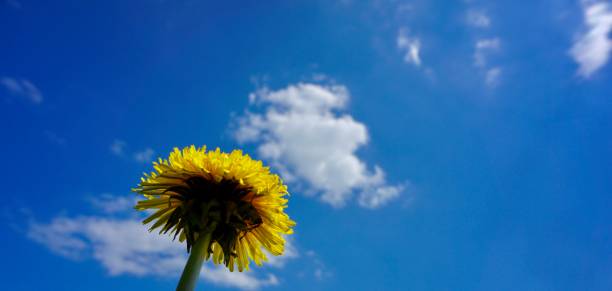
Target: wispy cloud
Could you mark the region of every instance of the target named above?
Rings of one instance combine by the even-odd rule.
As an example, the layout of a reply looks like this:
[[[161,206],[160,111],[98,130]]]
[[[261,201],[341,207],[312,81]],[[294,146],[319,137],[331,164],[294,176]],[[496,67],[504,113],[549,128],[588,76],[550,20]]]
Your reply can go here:
[[[492,22],[491,18],[485,9],[479,8],[472,3],[466,2],[468,8],[465,14],[465,24],[469,27],[471,32],[478,36],[474,43],[474,51],[472,56],[473,60],[473,66],[479,70],[480,74],[484,80],[484,84],[490,88],[494,88],[500,84],[503,71],[502,65],[495,64],[494,55],[500,52],[502,46],[502,42],[500,38],[496,36],[485,36],[488,32]]]
[[[309,257],[312,261],[313,265],[312,276],[317,280],[321,281],[332,277],[334,275],[333,274],[327,267],[319,257],[317,253],[311,250],[310,250],[306,252],[307,257]]]
[[[358,203],[364,207],[374,208],[384,205],[399,195],[403,187],[386,185],[384,171],[376,165],[371,171],[355,152],[368,142],[368,133],[365,125],[346,113],[336,113],[343,111],[350,97],[346,87],[339,85],[324,86],[320,85],[299,83],[276,91],[263,88],[249,95],[251,106],[264,105],[264,110],[260,113],[248,113],[237,120],[238,125],[235,132],[236,139],[240,142],[254,142],[258,144],[258,152],[261,157],[271,161],[288,181],[306,186],[310,193],[320,193],[321,200],[337,207],[344,206],[354,193],[358,193]]]
[[[490,17],[482,10],[471,9],[467,11],[466,16],[466,20],[468,24],[474,27],[483,28],[487,28],[490,26],[491,22]]]
[[[135,152],[133,156],[136,161],[142,163],[152,162],[154,154],[155,153],[153,149],[149,148],[147,148],[141,151]]]
[[[9,6],[15,9],[21,9],[22,7],[21,3],[19,1],[15,0],[5,0],[4,2]]]
[[[570,54],[579,65],[577,74],[585,78],[589,78],[594,73],[604,66],[608,62],[610,53],[612,49],[612,41],[609,37],[612,27],[612,10],[610,4],[605,2],[590,2],[583,4],[584,16],[584,20],[586,28],[584,32],[576,40],[570,50]]]
[[[415,37],[409,36],[407,28],[401,28],[398,32],[396,42],[397,47],[400,51],[404,53],[404,62],[411,63],[418,67],[421,65],[421,59],[420,55],[421,43],[419,39]]]
[[[287,262],[295,259],[299,257],[300,255],[294,243],[294,239],[290,237],[285,237],[286,240],[284,252],[282,256],[275,256],[267,253],[268,262],[265,264],[274,267],[280,268],[284,267]]]
[[[171,240],[168,236],[148,232],[137,217],[119,218],[107,214],[125,210],[131,211],[132,201],[128,204],[124,198],[113,201],[112,196],[108,196],[100,205],[107,215],[102,216],[56,217],[47,223],[35,221],[30,222],[27,234],[29,238],[47,247],[53,252],[64,257],[75,260],[85,260],[92,259],[98,262],[113,276],[123,275],[165,277],[177,278],[186,262],[186,253],[184,245]],[[218,285],[251,290],[279,284],[279,279],[272,273],[260,275],[253,271],[243,272],[230,272],[223,267],[217,267],[207,263],[203,268],[201,277],[205,280]],[[278,261],[273,266],[283,266]]]
[[[120,156],[124,155],[127,144],[125,141],[115,139],[110,146],[110,151],[115,155]]]
[[[67,142],[65,138],[60,136],[56,133],[52,131],[48,130],[44,131],[44,136],[52,143],[59,146],[62,146],[66,145],[66,141]]]
[[[140,163],[147,163],[152,161],[154,156],[155,152],[152,148],[145,148],[145,149],[131,153],[131,156],[135,162],[136,161]],[[115,139],[109,147],[111,153],[117,156],[121,157],[130,156],[126,151],[127,147],[127,142],[119,139]]]
[[[87,199],[90,204],[96,209],[106,214],[113,214],[117,213],[124,212],[131,209],[136,203],[136,199],[135,195],[130,197],[126,196],[119,196],[108,193],[103,193],[103,194],[92,196]]]
[[[484,71],[485,84],[490,87],[494,87],[498,85],[503,71],[500,66],[491,66],[489,59],[491,54],[498,52],[501,46],[501,42],[499,38],[495,37],[496,38],[481,39],[477,40],[474,46],[475,47],[474,51],[473,60],[474,66]]]
[[[481,67],[485,67],[487,64],[487,57],[493,52],[499,50],[500,46],[500,42],[499,38],[491,38],[489,39],[481,39],[476,41],[475,45],[474,58],[474,65]]]
[[[485,80],[486,84],[490,87],[494,87],[498,85],[502,70],[500,67],[495,67],[488,69],[486,72]]]
[[[43,96],[41,92],[30,80],[24,79],[19,79],[8,77],[2,77],[0,80],[0,84],[12,95],[27,99],[29,101],[35,104],[39,104],[43,102]]]
[[[112,275],[156,276],[161,277],[178,277],[186,261],[186,252],[184,246],[164,236],[147,232],[145,228],[137,219],[118,219],[99,217],[78,217],[74,218],[58,217],[47,223],[34,223],[30,225],[28,236],[32,239],[46,246],[56,254],[73,259],[85,259],[92,258],[97,261]],[[279,284],[278,279],[272,273],[263,278],[256,277],[253,273],[228,272],[224,268],[205,265],[202,271],[202,277],[206,280],[216,284],[244,289],[257,289],[264,286]]]

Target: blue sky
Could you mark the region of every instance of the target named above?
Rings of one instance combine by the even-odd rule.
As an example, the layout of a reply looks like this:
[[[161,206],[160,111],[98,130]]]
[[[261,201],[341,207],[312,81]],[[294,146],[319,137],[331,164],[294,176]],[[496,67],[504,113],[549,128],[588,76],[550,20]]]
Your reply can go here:
[[[225,149],[241,148],[270,165],[288,182],[292,195],[287,212],[298,223],[286,255],[248,273],[230,273],[206,264],[199,290],[612,290],[612,77],[611,53],[612,5],[609,1],[547,0],[519,4],[515,1],[252,1],[227,1],[224,5],[195,1],[54,1],[0,0],[0,101],[4,197],[1,211],[2,290],[173,290],[185,258],[183,247],[162,237],[148,235],[132,208],[135,197],[130,191],[154,158],[167,155],[172,148],[194,144]]]

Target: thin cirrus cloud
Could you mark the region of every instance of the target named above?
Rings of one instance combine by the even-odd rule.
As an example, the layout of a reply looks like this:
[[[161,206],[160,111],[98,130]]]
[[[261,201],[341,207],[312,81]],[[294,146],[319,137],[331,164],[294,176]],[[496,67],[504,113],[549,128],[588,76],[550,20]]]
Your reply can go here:
[[[603,2],[590,2],[583,3],[584,19],[586,29],[575,41],[569,52],[579,67],[576,74],[584,78],[589,78],[593,74],[604,66],[608,62],[610,53],[612,49],[612,41],[609,37],[612,30],[612,8],[610,4]]]
[[[473,62],[475,67],[479,68],[485,72],[485,83],[490,87],[494,87],[498,85],[502,72],[501,66],[491,66],[489,58],[490,58],[491,54],[498,52],[500,50],[501,42],[499,38],[495,37],[493,38],[480,39],[475,42],[474,48],[475,47],[473,56],[474,62]]]
[[[487,70],[485,74],[485,83],[490,87],[496,87],[499,82],[499,81],[502,71],[500,67],[494,67],[487,69]]]
[[[21,9],[22,7],[21,3],[19,1],[15,0],[5,0],[6,5],[7,5],[15,9]]]
[[[468,24],[474,27],[483,28],[488,28],[491,24],[491,20],[489,16],[483,11],[481,10],[472,9],[467,11],[466,16],[466,20]]]
[[[153,159],[155,153],[153,149],[149,148],[145,148],[144,150],[136,152],[133,155],[134,160],[138,161],[136,162],[144,163],[151,162]]]
[[[237,119],[237,126],[234,133],[236,139],[242,143],[256,143],[258,152],[261,157],[270,161],[290,183],[306,186],[306,192],[318,195],[321,200],[335,207],[344,206],[356,192],[357,201],[362,207],[377,208],[398,197],[403,187],[386,184],[384,171],[378,165],[371,169],[356,155],[356,151],[368,143],[368,135],[366,126],[346,113],[342,113],[350,97],[346,87],[339,85],[326,86],[315,84],[298,83],[276,91],[264,87],[249,95],[252,108],[264,107],[259,113],[248,112]]]
[[[396,44],[398,49],[404,54],[403,58],[406,63],[410,63],[418,67],[421,66],[421,56],[420,58],[421,43],[419,39],[408,34],[408,30],[405,28],[401,28],[398,32],[396,40]]]
[[[493,55],[499,52],[501,48],[501,41],[499,37],[495,36],[483,36],[483,34],[487,34],[492,24],[491,16],[483,9],[470,5],[465,13],[465,22],[472,32],[473,33],[479,35],[474,43],[473,62],[473,66],[479,70],[483,77],[485,85],[490,88],[493,88],[499,85],[502,76],[503,70],[501,66],[492,64]]]
[[[479,67],[483,67],[487,65],[487,58],[490,53],[499,50],[500,46],[500,42],[499,38],[492,38],[488,39],[479,39],[475,44],[474,60],[474,64]]]
[[[101,264],[111,276],[128,275],[140,277],[160,277],[174,278],[178,277],[187,259],[184,245],[174,241],[168,236],[148,232],[137,217],[123,217],[112,215],[122,211],[123,215],[131,212],[133,203],[127,203],[125,198],[108,196],[101,204],[93,205],[104,211],[102,215],[90,216],[68,217],[61,216],[57,217],[46,223],[34,221],[30,222],[27,234],[29,238],[45,246],[54,253],[72,260],[83,260],[92,259]],[[208,264],[203,267],[201,278],[216,285],[248,290],[258,289],[268,286],[278,285],[280,282],[277,276],[271,273],[260,275],[256,271],[241,272],[230,272],[223,267],[218,267]],[[271,258],[269,266],[279,268],[284,266],[287,261],[298,257],[298,253],[291,240],[287,240],[285,256]]]
[[[95,209],[107,214],[114,214],[124,212],[131,207],[136,204],[136,197],[132,196],[115,196],[109,193],[104,193],[102,194],[88,197],[87,200],[93,207]]]
[[[26,99],[27,100],[34,104],[41,104],[43,101],[43,96],[41,92],[38,87],[33,84],[30,80],[26,79],[19,79],[8,77],[2,77],[0,80],[0,85],[6,89],[11,95]]]
[[[109,148],[111,152],[112,153],[117,156],[121,156],[124,155],[127,144],[125,141],[116,139],[113,142],[110,146]]]
[[[131,155],[134,160],[140,163],[145,163],[150,162],[153,160],[155,152],[152,148],[146,148],[144,150],[138,151],[133,152]],[[126,150],[128,145],[124,140],[115,139],[109,147],[111,153],[116,156],[123,157],[128,154]]]

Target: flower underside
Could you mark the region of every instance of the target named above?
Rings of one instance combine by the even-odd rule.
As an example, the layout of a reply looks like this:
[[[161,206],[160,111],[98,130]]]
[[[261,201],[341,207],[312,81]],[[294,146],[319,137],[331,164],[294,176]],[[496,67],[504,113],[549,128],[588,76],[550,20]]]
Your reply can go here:
[[[149,230],[160,229],[159,233],[168,233],[182,242],[186,241],[187,251],[191,252],[199,238],[210,236],[210,242],[204,252],[205,259],[212,258],[214,263],[223,263],[232,271],[237,264],[239,272],[248,268],[250,258],[258,265],[267,260],[260,247],[275,255],[281,255],[284,248],[285,240],[282,235],[293,233],[292,227],[296,224],[283,211],[287,203],[287,189],[278,176],[269,172],[269,168],[263,166],[261,161],[254,160],[237,150],[230,153],[223,153],[219,149],[207,152],[205,146],[199,149],[192,146],[180,150],[175,148],[167,160],[160,160],[154,163],[155,172],[145,174],[138,187],[133,190],[147,198],[138,202],[135,209],[155,211],[143,221],[144,224],[153,223]]]
[[[212,239],[221,245],[224,253],[235,255],[234,251],[235,243],[241,234],[256,228],[261,225],[263,220],[251,202],[243,200],[251,192],[250,188],[241,186],[239,182],[232,180],[223,180],[217,183],[208,180],[202,177],[195,176],[185,180],[185,185],[172,186],[165,191],[171,196],[169,201],[176,200],[181,201],[180,206],[176,207],[163,228],[166,232],[171,229],[175,228],[175,238],[178,233],[176,230],[183,228],[190,230],[185,233],[188,252],[200,233],[208,230],[211,225],[215,224]]]

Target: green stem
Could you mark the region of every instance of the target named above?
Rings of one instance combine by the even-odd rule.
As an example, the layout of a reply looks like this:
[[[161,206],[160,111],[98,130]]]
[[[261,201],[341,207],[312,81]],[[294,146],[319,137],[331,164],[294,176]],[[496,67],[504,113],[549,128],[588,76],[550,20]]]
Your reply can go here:
[[[195,243],[191,249],[191,253],[186,264],[177,287],[177,291],[194,291],[196,284],[199,277],[200,271],[211,241],[211,237],[215,227],[215,223],[211,223],[213,224],[205,231],[203,235],[199,236]]]

